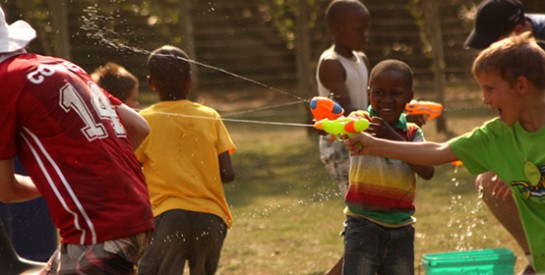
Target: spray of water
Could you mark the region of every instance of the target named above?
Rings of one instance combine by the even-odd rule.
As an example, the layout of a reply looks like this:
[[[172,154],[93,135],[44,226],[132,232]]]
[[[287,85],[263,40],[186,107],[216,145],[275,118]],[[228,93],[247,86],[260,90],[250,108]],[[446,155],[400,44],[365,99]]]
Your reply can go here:
[[[484,221],[471,218],[460,219],[451,217],[446,227],[455,227],[457,233],[452,233],[450,237],[457,240],[455,250],[460,251],[474,249],[472,245],[471,239],[475,237],[473,232],[477,226],[482,225]],[[456,212],[462,210],[463,213],[469,213],[468,217],[475,217],[482,207],[482,202],[479,198],[475,205],[469,204],[465,201],[463,201],[461,195],[452,195],[451,197],[450,204],[448,209]],[[455,188],[460,187],[460,183],[455,176],[451,180],[451,181]],[[455,175],[458,171],[459,167],[455,165]],[[452,192],[455,194],[458,192]]]
[[[112,21],[115,19],[109,16],[101,15],[98,5],[88,7],[84,10],[86,15],[83,16],[83,23],[81,27],[83,30],[87,31],[87,36],[97,41],[106,47],[112,48],[122,52],[133,53],[147,55],[151,53],[150,51],[131,46],[118,39],[115,39],[116,33],[113,29],[103,26],[98,22],[102,23]],[[220,72],[270,90],[293,98],[298,101],[287,104],[288,105],[304,102],[309,102],[310,100],[280,89],[271,86],[266,84],[244,76],[236,74],[225,69],[209,65],[195,60],[178,57],[180,59],[195,65]],[[266,109],[282,107],[286,105],[276,105],[278,106],[267,106]],[[259,109],[260,112],[263,109]]]

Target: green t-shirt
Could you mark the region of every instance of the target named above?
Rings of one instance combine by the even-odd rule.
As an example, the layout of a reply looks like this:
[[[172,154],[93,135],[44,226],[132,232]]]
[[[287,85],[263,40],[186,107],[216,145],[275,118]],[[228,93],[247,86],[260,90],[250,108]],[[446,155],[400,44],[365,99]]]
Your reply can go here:
[[[453,139],[449,141],[449,145],[459,159],[463,162],[465,167],[474,175],[487,171],[491,171],[497,174],[510,188],[519,211],[524,229],[532,254],[534,266],[537,272],[545,272],[545,127],[536,132],[527,132],[518,122],[509,128],[504,122],[498,119],[494,119],[469,133]]]

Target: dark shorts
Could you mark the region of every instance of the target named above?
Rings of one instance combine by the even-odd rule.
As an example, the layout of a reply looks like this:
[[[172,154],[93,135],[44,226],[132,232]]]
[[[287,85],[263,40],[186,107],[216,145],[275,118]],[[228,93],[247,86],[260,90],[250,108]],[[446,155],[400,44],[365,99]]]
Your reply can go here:
[[[150,233],[140,233],[133,236],[104,242],[92,245],[60,244],[40,273],[41,274],[133,274],[135,266],[149,241]]]
[[[183,274],[185,265],[187,259],[191,274],[213,274],[216,272],[220,257],[222,246],[227,233],[227,227],[225,223],[222,219],[215,215],[204,213],[182,210],[171,210],[161,214],[155,218],[156,228],[153,233],[151,241],[143,256],[139,263],[138,274],[148,274],[152,275],[161,274]]]
[[[412,225],[396,228],[387,228],[374,223],[364,218],[354,217],[348,216],[345,225],[345,249],[343,269],[343,274],[378,275],[385,274],[414,275],[414,236],[415,232]]]

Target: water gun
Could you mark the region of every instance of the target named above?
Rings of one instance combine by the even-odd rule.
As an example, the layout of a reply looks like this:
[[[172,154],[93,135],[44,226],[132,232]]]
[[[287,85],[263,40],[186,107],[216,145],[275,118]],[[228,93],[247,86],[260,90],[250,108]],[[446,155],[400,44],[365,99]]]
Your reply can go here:
[[[330,120],[334,120],[344,115],[344,109],[337,103],[330,99],[326,97],[322,97],[318,96],[313,98],[310,103],[310,109],[316,122],[326,118]]]
[[[422,100],[412,100],[406,104],[405,110],[406,114],[416,115],[420,114],[425,116],[427,122],[441,115],[443,110],[443,105],[435,102]]]
[[[343,135],[350,137],[365,130],[369,127],[370,123],[367,119],[363,118],[340,117],[334,120],[330,120],[326,118],[318,121],[314,124],[315,129],[324,131],[335,136],[339,139]]]
[[[452,165],[457,166],[462,166],[463,164],[460,160],[456,160],[456,161],[451,162]]]
[[[310,103],[310,109],[315,119],[314,128],[318,130],[321,130],[333,135],[331,141],[336,137],[339,138],[343,135],[352,136],[365,130],[369,127],[370,122],[364,118],[359,118],[343,117],[344,109],[339,104],[328,98],[324,97],[314,97]]]

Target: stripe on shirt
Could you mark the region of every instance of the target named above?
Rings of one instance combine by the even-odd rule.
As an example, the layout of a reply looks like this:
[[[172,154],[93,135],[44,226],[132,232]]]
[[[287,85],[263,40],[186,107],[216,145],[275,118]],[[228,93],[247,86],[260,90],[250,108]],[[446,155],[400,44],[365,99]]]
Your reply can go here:
[[[80,243],[82,246],[85,242],[86,230],[81,228],[79,224],[78,214],[69,208],[65,200],[60,193],[44,163],[40,154],[41,153],[54,170],[79,211],[81,215],[84,219],[91,233],[92,239],[92,243],[96,245],[96,232],[93,224],[71,187],[58,166],[51,157],[35,134],[34,134],[27,128],[23,126],[23,129],[35,143],[35,146],[25,135],[21,135],[31,150],[33,155],[34,156],[50,186],[54,192],[57,198],[67,212],[74,216],[74,224],[77,230],[81,231]]]

